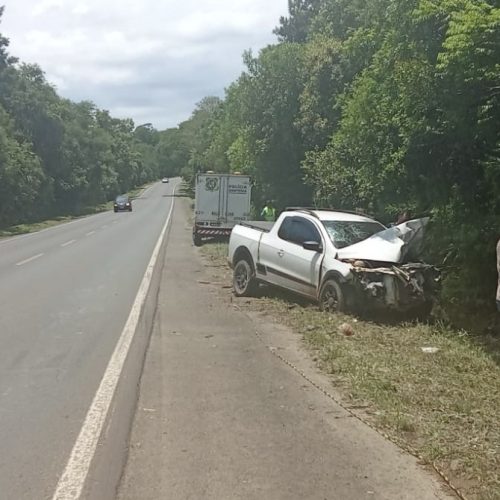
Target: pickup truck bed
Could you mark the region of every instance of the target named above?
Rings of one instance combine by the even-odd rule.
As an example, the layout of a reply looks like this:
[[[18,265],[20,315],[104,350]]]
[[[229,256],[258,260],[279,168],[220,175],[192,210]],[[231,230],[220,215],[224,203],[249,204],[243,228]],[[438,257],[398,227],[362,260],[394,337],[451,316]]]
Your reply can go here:
[[[239,225],[247,227],[260,231],[268,233],[270,232],[275,224],[275,222],[255,221],[250,221],[246,222],[239,223],[241,224]]]

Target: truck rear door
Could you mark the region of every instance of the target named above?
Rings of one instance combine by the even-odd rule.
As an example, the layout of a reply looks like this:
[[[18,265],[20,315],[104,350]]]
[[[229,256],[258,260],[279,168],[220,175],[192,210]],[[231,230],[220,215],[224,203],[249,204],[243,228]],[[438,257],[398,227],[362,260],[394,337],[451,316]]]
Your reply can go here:
[[[246,176],[222,174],[198,174],[196,184],[196,206],[195,215],[197,224],[217,228],[225,228],[230,229],[240,222],[250,220],[251,186],[250,176]]]
[[[250,177],[246,176],[232,175],[227,177],[225,216],[225,221],[228,226],[231,227],[240,222],[250,220],[251,186]]]
[[[197,177],[195,203],[196,201],[195,214],[195,223],[207,223],[208,226],[217,227],[220,225],[221,211],[224,211],[224,202],[225,184],[219,175],[213,174],[199,174]]]

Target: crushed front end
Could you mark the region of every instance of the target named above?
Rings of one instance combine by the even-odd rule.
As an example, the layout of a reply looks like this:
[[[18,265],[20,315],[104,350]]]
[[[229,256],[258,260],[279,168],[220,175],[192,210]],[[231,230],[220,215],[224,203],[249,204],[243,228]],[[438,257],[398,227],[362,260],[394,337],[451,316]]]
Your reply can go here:
[[[353,279],[354,301],[357,306],[363,308],[386,309],[403,312],[413,310],[426,305],[431,305],[438,289],[440,280],[440,272],[436,267],[423,263],[414,263],[398,264],[370,261],[351,261]]]

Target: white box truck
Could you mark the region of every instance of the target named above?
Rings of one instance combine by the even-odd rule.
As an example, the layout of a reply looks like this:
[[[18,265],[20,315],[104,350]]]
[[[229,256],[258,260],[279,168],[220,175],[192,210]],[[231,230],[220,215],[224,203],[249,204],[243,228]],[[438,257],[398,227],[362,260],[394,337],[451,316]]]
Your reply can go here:
[[[196,246],[201,246],[204,238],[209,238],[229,236],[234,226],[238,223],[250,220],[251,202],[251,180],[249,176],[237,174],[199,173],[196,178],[195,193],[195,220],[193,230],[193,241]]]

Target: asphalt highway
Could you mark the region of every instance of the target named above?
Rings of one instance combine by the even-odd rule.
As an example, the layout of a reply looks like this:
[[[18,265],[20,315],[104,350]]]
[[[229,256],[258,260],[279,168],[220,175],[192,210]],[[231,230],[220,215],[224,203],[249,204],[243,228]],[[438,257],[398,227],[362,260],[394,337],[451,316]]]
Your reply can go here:
[[[0,496],[3,500],[51,498],[67,461],[98,386],[127,319],[146,268],[173,202],[173,183],[165,184],[158,183],[149,188],[133,201],[133,211],[120,213],[108,212],[81,219],[33,234],[0,240]]]

